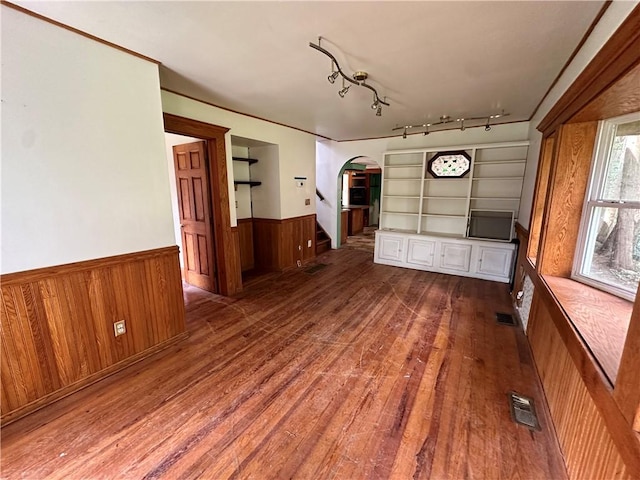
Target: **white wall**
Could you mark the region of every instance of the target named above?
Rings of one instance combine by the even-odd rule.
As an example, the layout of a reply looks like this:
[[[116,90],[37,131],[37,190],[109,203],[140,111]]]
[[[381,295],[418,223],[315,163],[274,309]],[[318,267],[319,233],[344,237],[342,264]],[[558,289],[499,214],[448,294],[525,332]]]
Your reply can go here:
[[[484,127],[468,128],[463,132],[459,130],[452,130],[444,132],[434,132],[426,136],[420,135],[409,135],[405,140],[401,136],[379,139],[343,142],[325,141],[318,141],[316,146],[317,170],[317,187],[327,199],[317,204],[317,211],[318,221],[332,238],[332,247],[337,249],[337,203],[338,195],[337,188],[339,171],[347,161],[357,156],[366,156],[382,165],[382,154],[388,150],[394,150],[433,147],[446,147],[485,143],[492,143],[527,140],[529,128],[528,121],[509,124],[493,126],[490,132],[485,132]]]
[[[235,193],[235,204],[236,218],[241,219],[252,218],[252,212],[251,206],[252,196],[252,191],[250,185],[240,185],[234,187]],[[234,180],[249,180],[252,176],[249,162],[236,161],[232,161],[233,169],[232,175]],[[233,157],[246,158],[250,158],[248,147],[242,147],[233,145],[232,148]]]
[[[7,273],[174,245],[168,174],[166,164],[158,70],[156,65],[6,7],[2,5],[2,147],[1,213],[2,217],[1,272]]]
[[[530,144],[528,155],[521,203],[519,223],[528,228],[530,221],[530,216],[535,186],[535,182],[542,138],[542,134],[536,129],[539,124],[563,94],[575,80],[638,3],[637,1],[618,1],[613,2],[609,7],[594,29],[591,34],[565,71],[554,87],[544,99],[535,115],[530,121],[529,136]]]
[[[257,191],[251,192],[254,196],[254,217],[281,219],[312,214],[316,212],[315,195],[315,136],[297,130],[225,110],[169,92],[162,91],[162,104],[165,112],[225,127],[230,129],[226,136],[227,165],[231,165],[232,157],[231,135],[273,144],[278,146],[278,201],[270,203],[269,210],[258,215],[255,208]],[[233,190],[233,176],[229,167],[230,208],[233,226],[236,222],[235,197]],[[295,187],[294,176],[304,176],[308,179],[302,192]],[[260,168],[257,164],[252,166],[256,179],[264,181],[257,173]],[[305,205],[305,198],[310,198],[310,205]],[[252,155],[256,148],[252,148]]]
[[[250,150],[252,157],[260,160],[252,166],[252,178],[263,183],[260,186],[254,187],[251,192],[253,205],[252,209],[254,218],[270,218],[275,219],[286,218],[282,216],[282,198],[281,191],[294,188],[289,184],[282,183],[280,171],[280,145],[267,145],[269,146],[251,147]],[[287,195],[291,195],[288,191]]]

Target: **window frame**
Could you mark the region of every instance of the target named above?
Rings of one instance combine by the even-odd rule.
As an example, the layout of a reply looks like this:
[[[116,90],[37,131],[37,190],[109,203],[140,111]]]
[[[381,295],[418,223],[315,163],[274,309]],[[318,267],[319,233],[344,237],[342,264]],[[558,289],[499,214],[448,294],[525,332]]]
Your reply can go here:
[[[609,201],[601,199],[606,175],[610,160],[610,154],[614,141],[616,129],[618,125],[635,121],[640,121],[640,111],[599,121],[594,152],[590,168],[590,174],[582,210],[578,238],[571,275],[572,279],[633,302],[635,299],[637,288],[630,291],[613,284],[597,280],[582,273],[591,263],[592,255],[587,254],[593,250],[597,235],[597,229],[596,221],[598,217],[594,213],[596,208],[640,209],[640,201]]]

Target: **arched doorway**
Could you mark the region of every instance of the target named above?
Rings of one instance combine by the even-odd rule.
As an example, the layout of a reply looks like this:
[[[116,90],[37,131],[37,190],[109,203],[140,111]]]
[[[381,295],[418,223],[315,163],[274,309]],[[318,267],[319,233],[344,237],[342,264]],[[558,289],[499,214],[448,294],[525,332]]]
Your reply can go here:
[[[364,156],[355,156],[344,163],[337,175],[337,214],[336,243],[339,248],[346,235],[343,225],[343,212],[351,206],[366,207],[366,219],[372,219],[376,224],[379,216],[381,171],[379,165],[368,157]],[[359,173],[348,178],[350,172],[357,172]],[[354,182],[358,182],[357,186]]]

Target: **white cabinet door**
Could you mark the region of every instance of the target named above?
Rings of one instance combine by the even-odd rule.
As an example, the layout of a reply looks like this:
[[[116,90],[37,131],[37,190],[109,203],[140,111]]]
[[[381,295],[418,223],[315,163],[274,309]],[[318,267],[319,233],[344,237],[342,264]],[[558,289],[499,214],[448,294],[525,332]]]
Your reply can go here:
[[[407,263],[419,265],[427,267],[433,267],[434,263],[434,257],[436,246],[436,242],[432,240],[427,240],[412,238],[408,239],[407,256]]]
[[[401,236],[395,235],[377,234],[376,239],[376,244],[375,253],[376,261],[383,263],[391,262],[396,263],[403,263],[404,244],[407,238]]]
[[[513,249],[509,248],[497,248],[482,246],[478,246],[478,262],[476,268],[476,273],[483,275],[487,275],[509,279],[512,261]]]
[[[472,244],[464,244],[441,242],[440,255],[441,255],[439,268],[446,270],[465,272],[469,272],[470,266],[470,261],[472,248]]]

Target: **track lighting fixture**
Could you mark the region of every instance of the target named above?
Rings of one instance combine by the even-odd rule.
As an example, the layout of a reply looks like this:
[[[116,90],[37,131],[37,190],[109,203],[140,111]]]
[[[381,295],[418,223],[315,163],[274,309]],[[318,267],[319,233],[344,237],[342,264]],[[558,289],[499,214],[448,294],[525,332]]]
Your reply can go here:
[[[344,79],[343,80],[342,87],[343,87],[338,93],[341,98],[345,98],[344,97],[348,91],[351,85],[345,86]]]
[[[407,138],[407,133],[420,133],[419,130],[423,129],[422,134],[426,136],[430,133],[430,127],[444,125],[444,128],[439,128],[435,131],[443,131],[459,129],[464,132],[467,127],[475,127],[484,125],[484,129],[488,132],[492,128],[490,124],[491,120],[507,116],[510,114],[503,111],[499,114],[477,117],[459,118],[452,120],[450,116],[446,115],[441,116],[438,122],[426,124],[397,126],[391,130],[394,131],[403,130],[402,138]],[[475,123],[481,120],[485,123],[479,123],[481,124]],[[473,122],[473,125],[469,125],[469,122]],[[449,123],[453,126],[448,127]]]
[[[342,76],[343,83],[342,88],[338,93],[342,99],[346,94],[352,85],[360,86],[368,89],[373,92],[373,102],[370,109],[375,110],[377,116],[382,116],[382,105],[389,106],[385,96],[383,101],[378,95],[377,90],[365,82],[368,77],[368,73],[364,71],[357,71],[351,76],[346,75],[339,65],[335,57],[328,51],[320,46],[322,37],[319,37],[317,45],[310,42],[309,46],[319,51],[329,57],[332,62],[331,66],[332,72],[327,78],[330,83],[334,83],[338,76]],[[345,81],[350,83],[350,85],[345,85]]]

